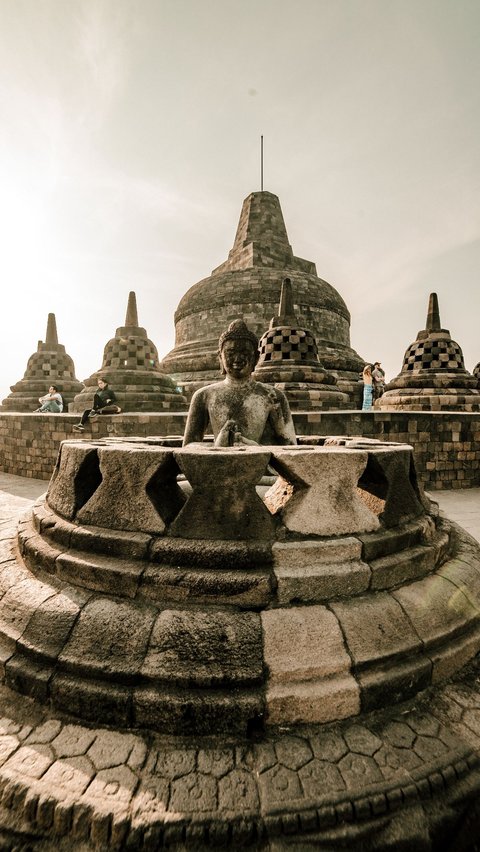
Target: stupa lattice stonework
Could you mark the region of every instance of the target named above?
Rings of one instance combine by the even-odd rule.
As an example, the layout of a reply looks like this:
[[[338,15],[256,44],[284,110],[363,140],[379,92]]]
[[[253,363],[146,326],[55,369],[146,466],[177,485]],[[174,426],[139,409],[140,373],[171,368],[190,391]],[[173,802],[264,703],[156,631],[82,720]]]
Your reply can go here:
[[[241,316],[258,338],[265,332],[277,310],[281,282],[286,276],[295,280],[295,313],[299,327],[309,329],[316,339],[320,362],[337,377],[339,390],[354,394],[363,362],[350,345],[350,314],[343,299],[331,285],[317,276],[315,264],[294,255],[288,237],[278,197],[270,192],[253,192],[244,201],[233,247],[226,261],[214,269],[211,275],[190,288],[181,300],[175,314],[176,341],[174,349],[162,360],[165,370],[190,391],[219,378],[217,347],[220,333],[234,319]]]
[[[7,398],[3,400],[1,408],[8,411],[25,412],[34,411],[38,406],[40,397],[46,394],[50,385],[55,385],[62,396],[65,408],[84,386],[76,379],[74,363],[71,357],[66,353],[65,346],[58,342],[58,338],[55,314],[49,312],[47,323],[45,342],[38,341],[37,351],[29,357],[24,377],[10,388],[12,392]]]
[[[128,302],[124,326],[117,328],[115,337],[108,341],[104,350],[102,368],[85,380],[85,389],[75,397],[71,411],[82,411],[91,406],[99,378],[106,379],[114,390],[117,402],[124,412],[143,411],[184,411],[187,405],[185,397],[181,394],[172,380],[160,367],[156,345],[147,337],[146,329],[139,326],[135,292],[130,292]]]
[[[480,412],[480,393],[478,389],[478,380],[465,369],[463,354],[459,344],[452,339],[448,330],[441,327],[437,293],[431,293],[429,300],[426,328],[418,332],[417,338],[406,350],[400,374],[386,386],[386,392],[375,402],[375,407],[381,410],[413,410],[446,411],[452,410]]]
[[[284,392],[292,410],[314,410],[334,408],[347,408],[350,404],[350,397],[338,389],[336,376],[326,372],[319,360],[318,349],[315,338],[311,332],[301,327],[295,315],[292,282],[287,277],[282,283],[282,287],[278,315],[272,318],[269,328],[259,340],[259,360],[255,369],[255,378],[265,383],[273,384]]]

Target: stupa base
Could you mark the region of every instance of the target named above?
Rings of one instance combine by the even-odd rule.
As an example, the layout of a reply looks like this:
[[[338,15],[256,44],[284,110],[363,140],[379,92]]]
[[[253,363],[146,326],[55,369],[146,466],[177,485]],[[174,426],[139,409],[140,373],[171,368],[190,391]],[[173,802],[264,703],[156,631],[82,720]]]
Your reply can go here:
[[[318,848],[375,852],[470,850],[480,835],[480,685],[478,661],[443,688],[430,689],[411,702],[331,726],[293,726],[257,739],[217,737],[178,740],[151,734],[127,732],[81,724],[65,715],[58,715],[4,687],[0,688],[1,733],[0,738],[0,848],[52,852],[119,850],[198,849],[308,850]]]

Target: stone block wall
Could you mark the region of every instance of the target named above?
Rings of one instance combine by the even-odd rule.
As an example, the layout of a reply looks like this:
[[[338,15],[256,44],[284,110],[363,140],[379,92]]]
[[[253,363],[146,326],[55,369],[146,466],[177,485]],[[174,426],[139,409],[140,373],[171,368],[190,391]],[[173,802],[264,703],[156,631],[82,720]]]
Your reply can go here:
[[[293,414],[297,435],[351,435],[412,444],[418,474],[426,488],[434,490],[474,487],[480,487],[480,414],[459,412],[395,412],[328,411],[324,412],[301,412]]]
[[[323,412],[293,412],[294,422],[298,436],[351,435],[412,444],[418,473],[426,488],[433,490],[480,487],[480,413],[442,412],[390,412],[327,411]],[[55,463],[60,442],[75,436],[71,428],[79,416],[66,414],[56,415],[22,414],[5,412],[0,414],[0,471],[49,481]],[[92,422],[84,434],[85,438],[168,436],[182,436],[187,413],[168,413],[125,414],[101,417]]]
[[[94,438],[135,436],[146,437],[150,435],[177,436],[183,435],[186,416],[185,412],[173,415],[166,413],[125,414],[100,417],[90,423],[84,434],[77,435],[72,430],[73,425],[78,422],[78,415],[29,414],[8,413],[0,414],[0,471],[32,478],[49,480],[55,464],[59,446],[61,441],[75,437]]]

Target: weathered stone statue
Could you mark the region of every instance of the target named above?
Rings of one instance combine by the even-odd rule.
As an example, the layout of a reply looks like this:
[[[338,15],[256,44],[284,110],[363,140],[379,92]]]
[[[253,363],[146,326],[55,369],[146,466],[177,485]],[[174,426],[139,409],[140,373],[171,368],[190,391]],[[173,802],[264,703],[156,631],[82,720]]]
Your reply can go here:
[[[209,422],[213,432],[216,446],[223,447],[239,444],[297,444],[289,403],[282,391],[254,380],[252,374],[258,359],[258,340],[242,320],[235,320],[219,338],[219,355],[225,379],[197,390],[192,398],[185,431],[184,445],[202,441]]]

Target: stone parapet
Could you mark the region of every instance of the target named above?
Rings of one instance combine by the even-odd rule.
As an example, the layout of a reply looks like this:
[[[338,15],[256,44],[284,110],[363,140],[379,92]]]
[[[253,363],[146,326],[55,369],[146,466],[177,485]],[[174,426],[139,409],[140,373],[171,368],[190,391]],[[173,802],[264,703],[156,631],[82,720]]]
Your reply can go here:
[[[292,414],[299,442],[305,437],[314,442],[322,435],[351,435],[412,444],[418,474],[425,487],[432,490],[469,488],[480,486],[480,413],[452,412],[423,412],[299,411]],[[72,428],[79,418],[72,415],[0,413],[0,470],[7,473],[48,480],[51,475],[61,441],[73,437]],[[89,424],[90,433],[93,438],[118,437],[176,436],[178,442],[183,434],[186,420],[186,412],[148,412],[100,416]]]

